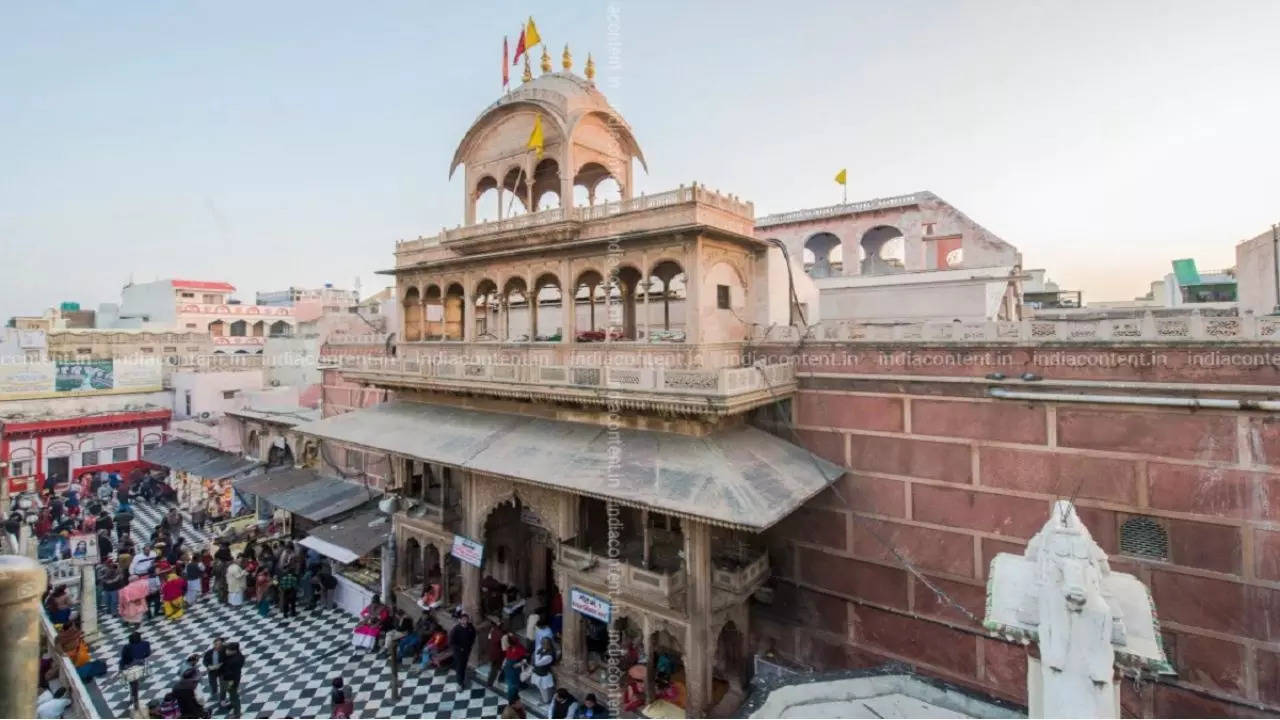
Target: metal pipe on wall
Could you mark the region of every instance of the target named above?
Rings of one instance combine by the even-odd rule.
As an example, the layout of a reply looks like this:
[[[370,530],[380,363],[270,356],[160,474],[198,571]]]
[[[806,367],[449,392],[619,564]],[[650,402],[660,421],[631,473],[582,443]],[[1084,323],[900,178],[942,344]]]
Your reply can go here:
[[[1214,409],[1280,411],[1280,401],[1268,400],[1211,398],[1187,398],[1162,396],[1083,394],[1013,390],[1002,387],[995,387],[988,391],[988,396],[1000,399],[1107,404],[1148,405],[1157,406]]]

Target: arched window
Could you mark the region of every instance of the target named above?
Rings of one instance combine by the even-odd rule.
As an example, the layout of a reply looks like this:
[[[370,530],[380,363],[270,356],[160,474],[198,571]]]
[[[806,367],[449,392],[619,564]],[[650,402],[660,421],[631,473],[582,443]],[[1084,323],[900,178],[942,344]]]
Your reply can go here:
[[[901,231],[894,226],[876,226],[864,234],[860,244],[864,254],[861,271],[865,275],[877,275],[905,272],[905,240]]]
[[[841,240],[835,234],[823,232],[811,236],[805,243],[803,250],[806,271],[812,278],[822,278],[841,275],[843,267],[843,246]]]
[[[404,334],[405,340],[411,342],[423,340],[423,311],[418,288],[410,288],[405,294],[403,302]]]

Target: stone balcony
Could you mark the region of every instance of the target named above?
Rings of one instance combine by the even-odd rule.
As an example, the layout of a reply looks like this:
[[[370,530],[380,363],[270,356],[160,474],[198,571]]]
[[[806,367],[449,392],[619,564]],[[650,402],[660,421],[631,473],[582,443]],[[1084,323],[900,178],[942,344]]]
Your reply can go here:
[[[741,359],[742,344],[682,346],[636,343],[599,344],[588,350],[571,343],[529,343],[516,346],[480,343],[430,343],[431,348],[409,348],[420,352],[409,357],[392,358],[352,356],[334,358],[347,379],[383,386],[485,395],[502,398],[606,405],[612,403],[628,408],[714,416],[734,414],[790,396],[795,390],[794,366],[785,363],[741,366],[729,365]]]
[[[587,549],[574,548],[570,542],[560,543],[557,564],[578,581],[608,588],[624,596],[664,607],[674,608],[678,607],[680,597],[686,587],[687,577],[684,569],[668,572],[644,570],[620,559],[615,560]],[[617,581],[616,587],[610,584]]]
[[[555,208],[496,221],[442,230],[438,235],[399,242],[395,250],[396,268],[424,265],[468,255],[560,241],[602,240],[624,234],[654,232],[673,228],[701,226],[714,228],[745,237],[753,237],[755,224],[753,204],[695,184],[660,193],[586,207]]]

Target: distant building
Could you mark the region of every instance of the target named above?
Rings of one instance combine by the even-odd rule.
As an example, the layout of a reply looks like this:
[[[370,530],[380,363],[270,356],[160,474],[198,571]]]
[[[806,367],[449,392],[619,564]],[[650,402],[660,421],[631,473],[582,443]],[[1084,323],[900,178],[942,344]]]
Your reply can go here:
[[[877,321],[1017,319],[1021,303],[1021,256],[1018,250],[931,192],[923,191],[893,197],[773,214],[755,220],[755,234],[758,239],[782,241],[792,258],[803,259],[803,266],[821,295],[821,318]]]
[[[122,291],[122,302],[105,304],[99,307],[97,326],[103,328],[166,329],[206,332],[211,336],[215,353],[261,353],[268,337],[293,335],[297,321],[293,307],[283,306],[244,305],[230,298],[235,289],[230,283],[173,279],[166,279],[147,283],[126,285]]]
[[[1253,238],[1242,242],[1236,246],[1236,276],[1238,283],[1238,300],[1241,311],[1251,311],[1257,314],[1275,314],[1280,308],[1280,300],[1277,296],[1277,288],[1280,283],[1280,267],[1277,263],[1277,244],[1280,239],[1280,233],[1274,228],[1264,232]]]

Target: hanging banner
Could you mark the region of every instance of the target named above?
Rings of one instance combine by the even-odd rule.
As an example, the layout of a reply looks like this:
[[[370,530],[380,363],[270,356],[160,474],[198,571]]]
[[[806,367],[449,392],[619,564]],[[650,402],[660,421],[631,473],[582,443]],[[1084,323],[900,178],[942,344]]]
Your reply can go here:
[[[97,392],[114,389],[113,360],[107,360],[71,361],[59,361],[55,363],[56,368],[55,391],[60,392]]]
[[[454,535],[451,553],[452,556],[477,568],[481,567],[483,558],[484,545],[461,535]]]
[[[571,588],[571,606],[573,610],[606,623],[610,623],[611,615],[611,603],[604,599],[576,588]]]

